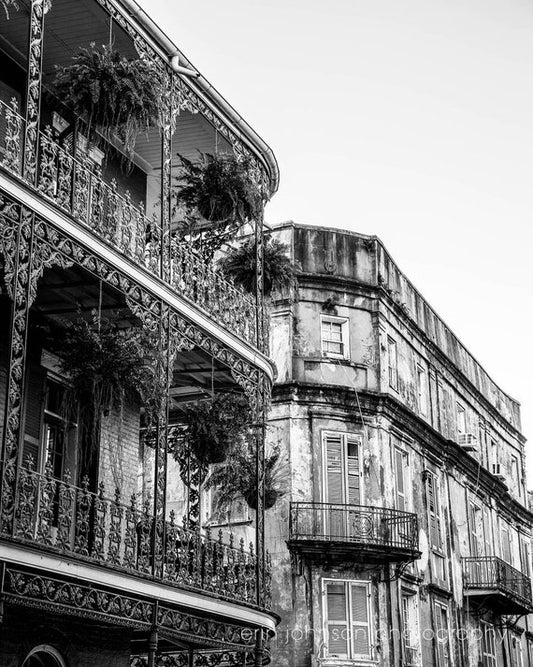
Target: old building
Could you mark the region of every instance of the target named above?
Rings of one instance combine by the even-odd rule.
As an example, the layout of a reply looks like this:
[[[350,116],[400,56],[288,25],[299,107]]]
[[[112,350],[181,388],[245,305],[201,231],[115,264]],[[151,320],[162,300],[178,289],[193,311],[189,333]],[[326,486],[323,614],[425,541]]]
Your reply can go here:
[[[519,404],[502,391],[398,268],[379,239],[345,231],[286,223],[275,228],[274,234],[287,244],[299,270],[296,288],[273,296],[271,327],[271,352],[278,369],[270,421],[271,437],[285,444],[291,473],[290,493],[271,510],[267,524],[267,544],[273,555],[273,606],[282,617],[273,653],[276,667],[321,667],[353,665],[463,667],[523,667],[533,664],[533,624],[530,576],[531,558],[531,518],[525,485],[524,439],[520,431]]]
[[[199,151],[233,161],[234,172],[246,165],[247,186],[260,194],[258,209],[244,221],[255,230],[258,259],[262,251],[262,204],[277,188],[278,170],[270,149],[133,0],[0,0],[0,408],[1,448],[0,503],[0,664],[5,667],[123,667],[131,665],[259,665],[268,662],[268,641],[276,627],[269,600],[269,568],[264,549],[261,483],[256,484],[255,512],[249,522],[252,545],[201,526],[199,492],[204,472],[183,434],[193,432],[192,406],[215,404],[221,395],[250,415],[257,479],[262,479],[264,410],[275,371],[266,353],[261,282],[251,296],[219,274],[202,246],[200,255],[192,246],[193,232],[179,234],[182,157],[197,161]],[[213,211],[198,204],[196,240],[208,238]]]

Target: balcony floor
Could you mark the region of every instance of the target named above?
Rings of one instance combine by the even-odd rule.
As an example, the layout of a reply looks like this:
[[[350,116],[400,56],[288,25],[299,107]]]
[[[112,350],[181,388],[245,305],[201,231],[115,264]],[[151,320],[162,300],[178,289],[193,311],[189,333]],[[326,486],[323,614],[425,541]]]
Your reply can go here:
[[[478,608],[482,606],[489,608],[497,614],[514,615],[521,615],[528,614],[533,612],[533,604],[522,599],[502,589],[496,588],[469,588],[464,591],[465,599],[470,602]]]

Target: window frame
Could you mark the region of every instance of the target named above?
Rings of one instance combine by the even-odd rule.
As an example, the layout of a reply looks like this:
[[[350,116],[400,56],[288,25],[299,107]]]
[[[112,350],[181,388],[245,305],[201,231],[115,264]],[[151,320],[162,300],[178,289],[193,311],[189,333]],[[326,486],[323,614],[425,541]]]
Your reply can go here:
[[[322,451],[322,483],[321,488],[322,494],[322,501],[325,503],[337,504],[328,499],[328,438],[340,438],[342,460],[341,464],[342,486],[342,490],[343,502],[338,504],[355,504],[353,503],[348,503],[349,497],[349,471],[348,448],[349,444],[356,443],[358,450],[359,476],[359,500],[358,505],[364,505],[364,473],[362,455],[362,437],[359,433],[328,430],[321,431]]]
[[[453,648],[451,642],[450,609],[448,604],[440,600],[434,600],[435,620],[435,629],[436,653],[437,660],[436,663],[436,667],[452,667],[453,663]],[[438,614],[442,614],[443,610],[446,615],[446,641],[439,640],[439,632],[442,628],[438,621]],[[444,647],[447,647],[447,651]]]
[[[428,387],[427,374],[425,368],[420,363],[416,363],[415,369],[418,403],[418,408],[421,415],[427,418],[428,412]]]
[[[391,336],[387,334],[387,345],[388,367],[388,379],[389,387],[396,391],[398,390],[398,375],[399,377],[398,368],[398,349],[396,340]]]
[[[327,661],[336,662],[340,660],[354,662],[372,662],[375,656],[374,647],[374,633],[373,604],[371,582],[367,580],[337,579],[322,578],[321,582],[322,596],[322,610],[324,646],[324,657]],[[329,646],[329,626],[336,623],[328,620],[328,595],[327,590],[329,585],[344,585],[346,619],[345,624],[348,629],[347,647],[349,653],[330,655]],[[352,611],[353,587],[361,587],[366,589],[366,607],[367,623],[354,622]],[[365,654],[355,653],[353,642],[353,626],[366,627],[369,653]]]
[[[457,434],[461,435],[465,435],[467,432],[467,427],[466,408],[458,401],[456,401]]]
[[[486,621],[482,620],[480,622],[480,628],[482,633],[481,640],[481,659],[482,667],[497,667],[496,642],[496,629],[494,625]],[[492,639],[490,647],[486,641],[490,631],[492,634]]]
[[[349,318],[330,315],[326,315],[320,314],[320,330],[321,352],[322,357],[337,359],[343,359],[350,360],[349,324]],[[324,336],[324,324],[333,324],[340,325],[340,344],[342,352],[339,353],[330,351],[325,348],[328,343],[334,343],[338,342]]]

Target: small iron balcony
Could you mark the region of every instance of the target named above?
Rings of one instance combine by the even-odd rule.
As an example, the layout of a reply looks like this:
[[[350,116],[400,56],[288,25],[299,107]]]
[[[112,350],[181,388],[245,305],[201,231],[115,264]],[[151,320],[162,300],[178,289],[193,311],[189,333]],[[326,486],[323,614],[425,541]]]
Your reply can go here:
[[[484,557],[468,557],[462,559],[463,563],[464,590],[465,596],[478,604],[482,604],[501,614],[527,614],[533,612],[533,605],[531,595],[531,579],[498,557],[490,556]]]
[[[292,502],[290,510],[290,528],[289,547],[301,555],[311,559],[331,562],[352,562],[360,560],[377,563],[409,561],[419,558],[417,516],[412,513],[391,509],[377,507],[309,502]]]

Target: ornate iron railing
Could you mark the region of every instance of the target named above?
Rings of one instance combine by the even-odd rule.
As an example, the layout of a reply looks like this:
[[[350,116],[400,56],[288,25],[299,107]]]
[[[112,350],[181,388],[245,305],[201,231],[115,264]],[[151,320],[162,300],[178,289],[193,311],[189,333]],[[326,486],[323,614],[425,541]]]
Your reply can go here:
[[[310,502],[292,502],[290,509],[290,541],[318,541],[347,543],[376,548],[414,552],[418,550],[418,527],[416,515],[408,512],[378,507]]]
[[[530,578],[498,557],[492,556],[466,557],[462,559],[463,564],[464,586],[467,589],[497,590],[510,597],[521,602],[529,608],[533,608]]]
[[[86,152],[60,145],[54,135],[54,131],[49,125],[39,135],[39,145],[36,187],[42,195],[63,211],[88,227],[99,237],[158,277],[163,275],[162,233],[160,223],[156,216],[151,219],[145,215],[143,202],[134,203],[129,192],[119,193],[117,182],[104,180],[100,166],[90,159]],[[203,309],[219,323],[252,344],[256,344],[257,307],[254,299],[240,287],[208,265],[186,242],[174,240],[171,246],[170,265],[170,283],[174,289]],[[23,178],[22,156],[25,120],[19,115],[17,101],[13,98],[8,105],[0,99],[0,165],[14,175]]]
[[[129,504],[122,504],[119,489],[115,491],[113,499],[106,496],[104,486],[100,484],[96,493],[89,491],[87,478],[79,488],[71,484],[68,473],[62,481],[54,478],[50,467],[45,474],[37,473],[29,462],[18,470],[17,508],[12,537],[57,552],[129,572],[135,572],[153,576],[167,583],[203,592],[225,599],[256,604],[256,580],[258,560],[250,543],[250,550],[246,552],[243,538],[236,545],[234,536],[231,532],[225,541],[222,530],[214,537],[208,528],[203,532],[189,528],[186,521],[180,526],[172,513],[165,525],[165,535],[160,574],[153,574],[152,543],[155,521],[148,502],[139,508],[133,495]],[[270,577],[270,561],[268,557],[265,577]],[[267,580],[266,590],[270,590],[270,584]]]

